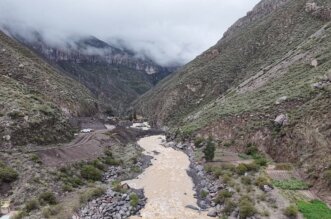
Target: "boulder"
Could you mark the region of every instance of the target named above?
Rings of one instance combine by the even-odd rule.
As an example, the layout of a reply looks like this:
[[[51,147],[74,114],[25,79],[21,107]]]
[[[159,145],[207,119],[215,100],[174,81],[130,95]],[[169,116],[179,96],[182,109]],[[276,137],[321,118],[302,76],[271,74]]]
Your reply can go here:
[[[323,87],[323,83],[319,82],[312,84],[312,87],[316,89],[322,89]]]
[[[212,217],[216,217],[217,215],[217,210],[215,208],[211,208],[208,213],[207,216]]]
[[[10,141],[11,140],[11,136],[10,135],[7,135],[3,136],[3,139],[6,141]]]
[[[318,61],[315,59],[314,58],[311,62],[311,66],[315,68],[318,66]]]
[[[272,191],[273,188],[268,185],[263,185],[262,189],[263,189],[264,192],[268,192]]]
[[[274,121],[276,124],[281,125],[286,125],[288,122],[288,116],[284,114],[279,114],[281,115],[278,115]]]
[[[283,97],[278,98],[275,104],[278,105],[287,100],[288,97],[286,96],[281,96]]]

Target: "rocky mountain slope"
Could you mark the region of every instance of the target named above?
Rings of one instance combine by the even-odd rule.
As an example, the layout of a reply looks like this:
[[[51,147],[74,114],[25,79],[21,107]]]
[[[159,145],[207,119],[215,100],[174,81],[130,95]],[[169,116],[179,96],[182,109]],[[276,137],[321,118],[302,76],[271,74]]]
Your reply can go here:
[[[92,115],[98,111],[98,103],[89,90],[51,66],[28,49],[21,45],[4,34],[0,31],[0,144],[2,148],[6,146],[17,145],[24,145],[28,143],[35,143],[42,144],[68,140],[73,136],[72,128],[68,121],[69,117],[80,116],[87,116]]]
[[[52,45],[45,40],[39,33],[35,33],[28,40],[16,34],[12,34],[12,36],[38,53],[51,63],[65,72],[71,77],[85,85],[88,88],[97,96],[99,100],[110,105],[115,114],[119,114],[124,113],[128,108],[131,102],[150,89],[159,81],[174,71],[177,67],[164,67],[157,64],[148,58],[140,57],[128,50],[123,49],[119,49],[111,45],[92,36],[83,38],[76,38],[64,45]]]
[[[330,121],[331,87],[331,1],[317,0],[262,0],[255,8],[231,27],[217,44],[164,80],[145,94],[136,103],[134,107],[158,126],[169,126],[177,137],[188,138],[201,135],[211,135],[219,141],[219,146],[229,145],[239,151],[244,150],[247,145],[256,144],[260,150],[267,152],[275,161],[295,163],[300,169],[302,175],[314,185],[320,195],[326,199],[330,198],[331,145],[331,125]]]

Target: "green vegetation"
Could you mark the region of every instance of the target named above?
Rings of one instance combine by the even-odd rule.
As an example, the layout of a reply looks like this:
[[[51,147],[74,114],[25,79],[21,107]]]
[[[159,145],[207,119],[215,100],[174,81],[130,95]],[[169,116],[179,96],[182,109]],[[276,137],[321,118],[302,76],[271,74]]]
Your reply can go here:
[[[298,210],[297,206],[293,205],[288,206],[287,208],[285,208],[283,212],[285,216],[286,216],[290,218],[296,218],[298,214]]]
[[[291,168],[293,168],[291,164],[287,163],[278,163],[275,165],[275,169],[278,170],[287,170],[288,171],[293,169]]]
[[[304,190],[309,188],[309,185],[306,183],[300,180],[294,179],[291,179],[287,180],[273,180],[272,183],[275,186],[282,189],[289,190]]]
[[[33,199],[27,202],[26,203],[24,208],[26,212],[30,212],[39,208],[39,202],[35,199]]]
[[[236,167],[236,170],[237,174],[242,175],[244,175],[248,170],[245,164],[241,163]]]
[[[227,199],[232,197],[233,193],[232,193],[227,190],[222,190],[224,191],[219,192],[217,196],[214,201],[215,203],[219,204],[223,204]]]
[[[211,161],[214,159],[216,147],[215,148],[215,143],[214,143],[212,138],[210,137],[209,137],[206,144],[206,148],[203,150],[205,157],[206,161],[210,162]]]
[[[271,182],[270,181],[267,177],[263,176],[260,176],[256,179],[255,184],[256,185],[260,188],[261,188],[265,185],[271,186]]]
[[[328,206],[324,203],[318,200],[314,200],[310,202],[300,201],[297,203],[299,210],[304,216],[307,219],[330,219],[331,217],[331,209],[327,207]]]
[[[202,147],[203,144],[205,140],[203,140],[205,139],[201,137],[197,137],[196,139],[195,137],[194,144],[196,148],[198,148]]]
[[[105,194],[106,190],[106,189],[99,187],[95,188],[91,188],[84,192],[80,195],[80,203],[83,204],[84,204]]]
[[[91,165],[85,165],[81,168],[81,172],[80,172],[82,177],[87,180],[96,181],[100,181],[102,178],[102,172],[98,169],[95,167]]]
[[[201,190],[200,192],[200,196],[203,200],[204,199],[208,196],[209,192],[205,190]]]
[[[36,163],[40,164],[43,162],[41,161],[39,156],[35,154],[33,154],[30,156],[30,160]]]
[[[331,170],[326,170],[324,173],[324,178],[327,182],[330,188],[331,186]]]
[[[53,205],[57,204],[57,200],[54,193],[49,191],[45,192],[44,192],[39,195],[38,199],[40,203],[44,205],[46,204]]]
[[[139,202],[139,198],[137,194],[133,192],[133,193],[130,194],[130,205],[133,207],[137,207],[137,206]]]
[[[62,206],[60,205],[57,205],[53,206],[47,206],[42,209],[42,215],[46,218],[51,218],[53,216],[58,215],[61,210],[62,210]]]
[[[2,162],[0,160],[0,182],[10,183],[16,180],[17,180],[18,176],[18,173],[13,169],[7,166]]]
[[[242,178],[241,176],[241,182],[246,185],[251,185],[252,184],[252,180],[251,177],[247,176],[243,176]]]
[[[226,199],[224,203],[224,207],[223,211],[226,215],[230,215],[235,209],[237,207],[235,203],[229,199]]]
[[[246,197],[242,197],[240,200],[239,205],[239,214],[241,219],[246,219],[244,218],[250,217],[256,214],[257,212],[256,208],[255,208],[254,204],[250,198]]]

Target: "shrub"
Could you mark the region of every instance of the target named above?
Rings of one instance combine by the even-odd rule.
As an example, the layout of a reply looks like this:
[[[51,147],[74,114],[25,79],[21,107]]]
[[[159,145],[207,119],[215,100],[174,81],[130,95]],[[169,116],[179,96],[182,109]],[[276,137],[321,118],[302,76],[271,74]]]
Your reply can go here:
[[[230,198],[230,196],[231,198],[233,194],[227,190],[222,190],[224,191],[219,192],[215,200],[214,199],[215,203],[220,204],[224,203],[226,199]]]
[[[256,209],[254,206],[253,202],[248,198],[245,197],[241,199],[239,203],[239,214],[241,219],[244,219],[248,217],[251,217],[256,214],[257,210]]]
[[[253,162],[246,164],[245,165],[247,169],[247,171],[254,171],[255,172],[259,170],[259,166],[256,161],[253,161]]]
[[[52,205],[57,204],[57,201],[55,196],[53,192],[52,192],[46,191],[48,192],[41,193],[38,198],[38,199],[41,204],[48,204]]]
[[[111,151],[112,150],[105,150],[104,152],[107,157],[113,157],[113,155]]]
[[[236,170],[237,174],[242,175],[244,175],[248,170],[245,164],[241,163],[236,167]]]
[[[42,214],[45,218],[51,218],[49,217],[57,215],[60,212],[62,207],[59,205],[55,205],[57,206],[48,206],[44,208],[43,207]]]
[[[137,206],[139,202],[139,198],[137,194],[133,192],[133,193],[130,194],[130,205],[133,207],[137,207]]]
[[[16,180],[17,180],[18,176],[18,173],[13,169],[9,167],[8,167],[1,163],[0,166],[0,181],[7,183],[10,183]]]
[[[106,157],[105,159],[105,163],[108,165],[114,166],[118,166],[122,163],[121,162],[117,160],[112,157]]]
[[[92,188],[87,190],[87,191],[80,195],[80,203],[83,204],[84,204],[92,200],[102,196],[104,193],[105,195],[106,190],[104,188],[98,187],[96,188]]]
[[[261,166],[266,166],[268,161],[267,160],[265,157],[259,156],[260,157],[256,157],[255,160],[256,164],[260,165]]]
[[[241,182],[246,185],[251,185],[252,181],[250,177],[248,176],[245,176],[241,177]]]
[[[209,192],[203,189],[203,190],[200,191],[200,196],[203,200],[204,199],[208,196]]]
[[[203,152],[205,156],[206,161],[210,162],[211,161],[214,159],[216,147],[215,148],[215,143],[213,141],[211,137],[209,137],[207,141],[206,147],[203,151]]]
[[[30,212],[39,208],[39,204],[37,200],[35,199],[33,199],[29,201],[25,204],[25,208],[26,212]]]
[[[326,170],[324,173],[324,178],[327,182],[330,187],[331,185],[331,170]]]
[[[66,184],[62,186],[62,190],[65,192],[69,192],[73,191],[73,189],[71,185]]]
[[[271,186],[271,183],[269,179],[265,177],[261,176],[260,176],[256,179],[255,183],[257,186],[261,188],[265,185]]]
[[[202,147],[203,144],[202,144],[204,141],[205,140],[201,137],[199,137],[195,139],[194,142],[195,147],[199,148]]]
[[[229,215],[235,210],[236,206],[236,204],[230,200],[228,199],[226,200],[225,200],[223,212],[227,215]]]
[[[14,111],[8,113],[7,115],[12,119],[17,119],[25,116],[24,115],[21,111],[14,110]]]
[[[250,143],[249,142],[246,146],[245,153],[248,155],[253,155],[257,153],[258,153],[258,149],[257,148],[254,144]]]
[[[80,172],[82,177],[86,179],[87,180],[96,181],[100,181],[102,178],[102,172],[98,169],[91,165],[84,165],[81,170]]]
[[[41,164],[42,162],[40,159],[38,155],[34,154],[32,154],[30,158],[30,160],[36,163]]]
[[[309,188],[309,185],[306,183],[300,180],[294,179],[291,179],[287,180],[275,180],[273,181],[273,185],[279,188],[287,190],[304,190]]]
[[[298,209],[295,205],[291,205],[289,206],[283,210],[284,215],[290,218],[296,218],[298,214]]]
[[[103,171],[104,170],[106,169],[105,165],[99,160],[95,160],[90,163],[90,164],[94,166],[96,168]]]

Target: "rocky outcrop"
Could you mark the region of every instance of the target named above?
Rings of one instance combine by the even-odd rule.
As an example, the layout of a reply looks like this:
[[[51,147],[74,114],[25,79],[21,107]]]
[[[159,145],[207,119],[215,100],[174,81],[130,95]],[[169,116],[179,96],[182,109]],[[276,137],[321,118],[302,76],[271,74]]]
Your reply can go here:
[[[124,219],[129,217],[132,215],[139,215],[139,211],[145,206],[146,202],[146,198],[145,198],[142,190],[132,190],[130,188],[123,192],[118,192],[111,190],[113,189],[108,189],[105,195],[97,199],[91,201],[84,207],[80,210],[79,214],[79,218],[84,219],[94,219],[105,218]],[[132,201],[134,195],[139,200]]]
[[[331,5],[319,5],[316,1],[312,0],[310,0],[306,5],[305,10],[308,14],[309,13],[315,17],[316,17],[322,20],[326,21],[330,21],[331,19]]]

